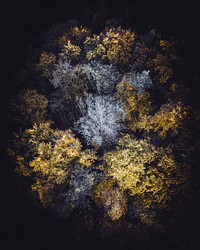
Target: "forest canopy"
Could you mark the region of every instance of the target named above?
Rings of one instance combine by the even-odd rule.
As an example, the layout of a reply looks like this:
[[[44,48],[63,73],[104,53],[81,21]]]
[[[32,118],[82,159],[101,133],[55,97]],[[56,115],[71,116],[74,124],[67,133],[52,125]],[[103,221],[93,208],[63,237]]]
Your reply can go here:
[[[103,229],[107,224],[114,228],[117,222],[127,225],[146,225],[155,227],[161,224],[159,214],[174,209],[174,201],[177,208],[188,189],[190,181],[190,154],[196,146],[191,143],[193,137],[190,126],[190,122],[196,115],[188,103],[180,83],[176,76],[176,67],[179,62],[173,39],[168,40],[164,38],[156,31],[151,31],[146,34],[139,34],[130,28],[118,26],[114,23],[106,26],[101,32],[97,33],[75,21],[71,21],[65,24],[58,24],[54,25],[38,39],[28,52],[28,60],[26,64],[16,77],[20,90],[13,99],[10,108],[9,119],[15,128],[9,143],[8,153],[16,166],[15,170],[31,193],[32,198],[37,205],[52,211],[61,218],[67,218],[72,217],[76,214],[84,214],[90,218],[90,227],[103,216]]]

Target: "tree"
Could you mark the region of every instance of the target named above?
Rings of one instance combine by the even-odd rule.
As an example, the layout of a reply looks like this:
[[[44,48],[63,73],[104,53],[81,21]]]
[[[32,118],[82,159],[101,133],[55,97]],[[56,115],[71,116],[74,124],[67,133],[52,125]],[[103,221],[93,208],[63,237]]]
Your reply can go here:
[[[155,54],[148,60],[147,65],[150,68],[155,72],[156,72],[156,76],[155,78],[162,84],[164,84],[169,83],[169,82],[173,76],[174,72],[173,73],[172,62],[173,64],[176,60],[177,62],[177,56],[174,49],[175,42],[173,41],[169,41],[161,39],[159,39],[159,46],[160,47],[156,48]]]
[[[120,121],[123,119],[123,107],[117,102],[115,102],[113,98],[109,96],[97,96],[90,95],[84,100],[80,99],[79,105],[83,116],[79,119],[75,125],[75,129],[82,134],[88,145],[91,145],[99,147],[103,145],[112,143],[116,140],[118,132],[121,127]]]
[[[16,130],[8,153],[13,157],[16,164],[16,171],[21,177],[19,181],[24,180],[24,184],[29,187],[33,195],[43,207],[49,208],[62,217],[67,217],[74,213],[71,221],[76,223],[80,227],[81,222],[87,220],[94,225],[95,230],[101,227],[103,231],[119,233],[121,229],[134,234],[141,230],[140,225],[159,230],[159,214],[162,214],[176,202],[187,185],[189,173],[188,163],[194,160],[193,148],[199,148],[190,132],[193,128],[193,120],[197,113],[193,113],[193,117],[188,115],[192,110],[185,107],[184,102],[187,93],[175,78],[173,70],[173,64],[177,58],[173,47],[173,43],[162,39],[154,29],[147,34],[140,35],[127,28],[118,27],[111,20],[101,32],[93,35],[92,30],[79,25],[77,21],[70,21],[65,24],[56,24],[41,37],[37,41],[29,50],[30,54],[25,70],[21,72],[20,84],[29,88],[19,93],[12,103],[12,111],[11,118],[19,123],[13,124]],[[36,44],[40,47],[35,49]]]
[[[122,190],[128,190],[135,200],[136,203],[140,204],[146,208],[154,208],[158,207],[161,208],[165,207],[172,197],[184,187],[184,182],[186,183],[188,171],[186,166],[179,166],[176,162],[173,155],[169,149],[157,148],[146,139],[139,140],[133,139],[127,134],[120,139],[116,150],[104,154],[105,161],[108,166],[108,176],[114,178],[121,189]]]
[[[78,139],[75,138],[71,130],[64,131],[60,130],[55,130],[50,127],[50,123],[43,123],[39,124],[34,124],[33,128],[27,130],[20,135],[16,133],[13,148],[8,151],[16,160],[18,165],[17,168],[17,172],[23,176],[30,176],[33,182],[31,186],[32,190],[37,194],[42,205],[46,207],[52,205],[61,188],[61,190],[67,185],[67,181],[69,178],[69,174],[74,164],[79,162],[84,167],[90,167],[96,159],[95,154],[92,150],[88,151],[81,151],[81,144]]]
[[[189,108],[183,105],[183,103],[180,102],[176,103],[169,103],[162,105],[158,111],[152,116],[144,116],[139,125],[140,129],[144,129],[148,131],[151,130],[158,133],[158,134],[163,140],[167,136],[169,131],[174,132],[172,133],[176,133],[179,131],[177,130],[181,128],[183,122],[187,115]]]
[[[111,179],[110,180],[106,180],[101,182],[95,186],[92,197],[97,204],[99,206],[104,208],[106,214],[114,221],[119,219],[124,215],[126,214],[127,206],[127,199],[124,193],[117,187],[115,182]]]
[[[80,113],[78,105],[78,99],[82,97],[86,96],[89,89],[89,85],[88,80],[85,74],[80,69],[79,65],[73,66],[68,62],[60,60],[54,65],[54,69],[51,73],[50,82],[55,89],[55,91],[51,94],[50,99],[50,103],[49,107],[50,109],[52,118],[60,123],[62,128],[70,127],[78,118]]]
[[[46,117],[47,113],[48,101],[46,97],[35,90],[22,90],[11,102],[9,118],[16,121],[28,126],[32,125],[35,123],[39,123],[44,121]]]
[[[50,73],[52,69],[52,67],[53,65],[56,60],[56,56],[52,53],[44,52],[42,52],[39,59],[39,63],[36,66],[36,68],[42,71],[42,75],[46,77],[49,77],[51,73]]]
[[[73,210],[73,209],[77,208],[80,210],[85,210],[90,209],[91,202],[90,202],[89,198],[91,194],[93,186],[97,181],[98,179],[98,175],[95,171],[91,171],[91,169],[87,168],[83,168],[80,164],[76,164],[71,170],[68,182],[67,188],[64,189],[57,197],[57,201],[53,205],[60,216],[68,217]]]
[[[150,94],[147,92],[143,93],[139,93],[136,87],[134,87],[131,83],[124,81],[123,81],[116,85],[116,99],[122,103],[124,107],[125,113],[125,121],[128,128],[133,130],[134,132],[136,129],[140,129],[140,121],[146,117],[147,115],[151,114],[153,108],[152,107],[150,99]]]
[[[133,86],[137,88],[139,94],[144,94],[145,90],[151,88],[153,84],[151,79],[149,75],[150,71],[143,70],[141,73],[137,72],[130,72],[124,75],[122,81],[130,83]]]
[[[86,56],[88,60],[99,59],[101,59],[107,61],[112,64],[127,65],[130,61],[132,57],[135,38],[135,33],[131,32],[130,30],[126,30],[119,27],[120,28],[112,28],[99,35],[93,35],[93,37],[90,37],[86,38],[85,43],[84,41],[85,45]]]
[[[111,94],[114,92],[116,84],[121,81],[122,76],[115,66],[103,64],[97,61],[93,61],[91,62],[86,64],[80,65],[80,69],[86,74],[93,91],[99,95],[104,94]]]
[[[81,52],[81,48],[79,46],[72,44],[70,40],[68,40],[66,45],[62,46],[64,47],[61,52],[60,55],[61,58],[67,61],[71,60],[75,60],[79,58]]]

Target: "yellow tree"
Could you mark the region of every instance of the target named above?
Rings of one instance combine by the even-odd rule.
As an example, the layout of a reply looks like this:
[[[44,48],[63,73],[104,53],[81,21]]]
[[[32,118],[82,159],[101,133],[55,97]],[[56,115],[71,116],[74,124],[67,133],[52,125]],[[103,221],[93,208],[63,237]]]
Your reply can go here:
[[[13,100],[11,103],[10,109],[11,113],[10,115],[11,119],[14,119],[19,122],[23,124],[29,125],[33,125],[35,123],[39,123],[44,121],[46,117],[48,102],[47,98],[43,95],[39,93],[35,90],[22,90]]]
[[[65,44],[66,46],[69,40],[73,41],[76,45],[77,45],[81,46],[87,37],[89,37],[91,33],[90,29],[87,28],[82,26],[72,26],[70,29],[63,34],[57,38],[57,42],[60,47],[60,48],[64,48]]]
[[[144,129],[148,131],[152,130],[158,133],[159,136],[163,139],[166,137],[169,131],[173,131],[176,134],[181,127],[188,113],[189,107],[184,106],[183,103],[179,102],[177,103],[169,103],[162,105],[160,109],[152,116],[147,116],[142,118],[139,125],[140,129]]]
[[[56,56],[52,53],[50,53],[43,51],[45,52],[42,52],[39,58],[39,62],[36,66],[36,68],[42,71],[42,75],[46,77],[48,77],[52,74],[50,73],[52,68],[52,67],[56,60]]]
[[[31,188],[38,196],[43,206],[48,206],[53,200],[56,193],[54,190],[57,188],[67,184],[67,180],[69,176],[70,169],[73,168],[74,164],[78,162],[84,167],[90,167],[96,159],[95,152],[90,150],[81,151],[81,144],[78,139],[75,138],[71,130],[64,131],[60,130],[55,130],[50,127],[50,123],[43,123],[39,124],[34,124],[32,128],[27,130],[20,135],[15,134],[15,138],[13,148],[9,150],[9,154],[14,157],[17,163],[16,171],[21,175],[30,177],[32,183]]]
[[[114,179],[111,179],[101,182],[95,186],[95,188],[93,192],[93,199],[96,203],[99,206],[104,208],[106,215],[107,215],[114,221],[119,219],[124,215],[125,215],[127,208],[127,200],[125,195],[116,185],[115,181],[112,180]]]
[[[107,31],[106,34],[103,38],[102,45],[105,47],[106,51],[106,55],[110,63],[117,64],[125,64],[125,65],[129,62],[132,57],[134,41],[135,41],[135,34],[129,30],[125,30],[120,28],[116,29],[113,28]]]
[[[93,35],[93,37],[87,37],[84,43],[85,45],[86,56],[89,61],[98,57],[104,60],[108,60],[111,64],[116,64],[127,65],[130,61],[132,57],[135,38],[135,33],[134,33],[129,30],[124,29],[120,28],[114,29],[116,28],[112,28],[107,31],[108,32],[102,33],[99,34],[101,35]]]
[[[160,45],[157,49],[155,56],[150,58],[147,63],[148,67],[152,68],[152,70],[156,72],[158,75],[159,80],[161,84],[163,84],[168,83],[171,78],[173,77],[173,73],[172,62],[176,61],[177,59],[177,57],[174,48],[175,43],[174,41],[170,41],[164,40],[163,39],[159,41],[159,45]]]
[[[81,50],[82,49],[78,46],[74,44],[69,40],[68,39],[67,44],[63,45],[62,52],[60,54],[60,58],[61,58],[68,61],[68,60],[72,59],[76,59],[80,56]]]
[[[143,119],[152,112],[152,108],[150,100],[150,96],[148,92],[143,93],[145,94],[138,93],[138,90],[128,82],[121,81],[116,87],[116,97],[123,105],[125,109],[125,114],[127,127],[130,129],[135,130],[140,128],[140,121]]]
[[[179,191],[187,177],[185,173],[184,166],[179,166],[176,162],[172,154],[169,149],[157,148],[153,145],[151,145],[147,139],[141,140],[131,139],[130,135],[125,135],[120,139],[116,150],[107,153],[103,156],[107,165],[107,174],[114,179],[122,190],[129,190],[130,195],[134,197],[135,201],[147,208],[151,208],[158,207],[162,208],[166,206],[167,202],[171,200],[173,194]]]

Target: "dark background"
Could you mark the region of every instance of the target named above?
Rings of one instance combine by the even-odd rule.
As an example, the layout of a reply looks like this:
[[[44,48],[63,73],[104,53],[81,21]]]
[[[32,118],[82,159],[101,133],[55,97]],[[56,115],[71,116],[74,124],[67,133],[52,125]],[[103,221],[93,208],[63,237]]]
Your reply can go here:
[[[70,230],[65,222],[55,219],[49,214],[33,207],[21,190],[18,183],[16,182],[12,167],[8,162],[5,154],[7,137],[10,133],[6,118],[11,97],[17,89],[15,83],[12,79],[18,68],[22,67],[25,62],[25,50],[28,44],[30,44],[34,38],[41,34],[50,27],[52,23],[58,22],[65,22],[71,19],[83,19],[90,24],[93,20],[95,26],[101,26],[106,19],[117,18],[124,24],[132,25],[138,33],[144,33],[150,30],[155,29],[159,30],[163,36],[167,38],[173,36],[179,41],[178,48],[179,54],[183,61],[182,71],[183,77],[186,81],[185,86],[191,88],[192,98],[192,104],[195,108],[199,107],[200,91],[200,73],[199,69],[200,61],[200,9],[198,5],[198,1],[172,1],[162,0],[158,1],[136,0],[115,0],[89,1],[67,0],[62,2],[58,1],[42,1],[38,2],[32,1],[27,1],[24,3],[8,1],[0,5],[1,13],[1,27],[0,31],[1,37],[1,83],[0,87],[1,113],[1,119],[0,123],[1,129],[1,151],[2,153],[0,169],[0,204],[1,210],[0,215],[1,219],[0,224],[0,249],[4,250],[55,249],[115,249],[111,243],[101,241],[94,235],[87,236],[85,240],[73,239],[73,234]],[[195,219],[189,217],[188,220],[180,230],[179,237],[187,237],[185,245],[179,243],[179,248],[175,247],[167,237],[163,243],[156,239],[152,240],[152,249],[200,249],[198,228],[192,226]],[[199,206],[199,203],[195,203],[191,206]],[[198,175],[200,171],[196,171]]]

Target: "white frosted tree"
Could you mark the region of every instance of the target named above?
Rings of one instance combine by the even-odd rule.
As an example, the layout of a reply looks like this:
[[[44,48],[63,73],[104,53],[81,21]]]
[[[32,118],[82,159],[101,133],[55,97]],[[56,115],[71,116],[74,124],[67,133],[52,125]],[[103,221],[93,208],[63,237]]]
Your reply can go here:
[[[130,72],[124,75],[124,76],[122,80],[128,82],[139,90],[137,91],[142,94],[147,89],[151,88],[153,84],[152,81],[152,80],[149,75],[150,71],[148,70],[143,70],[141,73],[137,72]]]
[[[50,112],[52,117],[63,127],[67,126],[71,126],[77,118],[79,114],[79,109],[77,103],[79,98],[85,96],[88,90],[88,80],[85,74],[79,69],[79,65],[72,65],[68,62],[63,60],[58,60],[57,64],[54,65],[54,69],[51,73],[50,82],[55,89],[51,94],[49,105]]]
[[[65,62],[61,60],[60,59],[56,65],[55,64],[55,69],[52,71],[51,76],[52,74],[50,81],[54,88],[56,88],[60,87],[64,84],[65,84],[69,81],[68,79],[71,74],[73,74],[73,69],[69,62]]]
[[[78,88],[78,85],[85,85],[87,86],[88,79],[87,78],[82,70],[79,65],[71,65],[70,61],[67,61],[59,60],[57,64],[55,64],[54,69],[51,73],[50,83],[52,84],[54,88],[58,88],[59,87],[64,90],[69,92],[73,92],[73,88]]]
[[[111,94],[114,90],[115,87],[117,83],[121,81],[122,77],[122,75],[118,70],[116,66],[103,64],[96,61],[92,61],[91,63],[85,64],[80,65],[80,70],[84,72],[86,74],[90,84],[93,90],[98,94]]]
[[[85,100],[80,99],[79,106],[83,116],[75,123],[75,128],[78,132],[82,134],[88,145],[91,145],[99,147],[106,144],[109,144],[116,140],[118,132],[121,127],[120,121],[124,118],[124,112],[123,108],[120,103],[116,102],[112,96],[106,95],[98,96],[94,96],[90,94]]]

